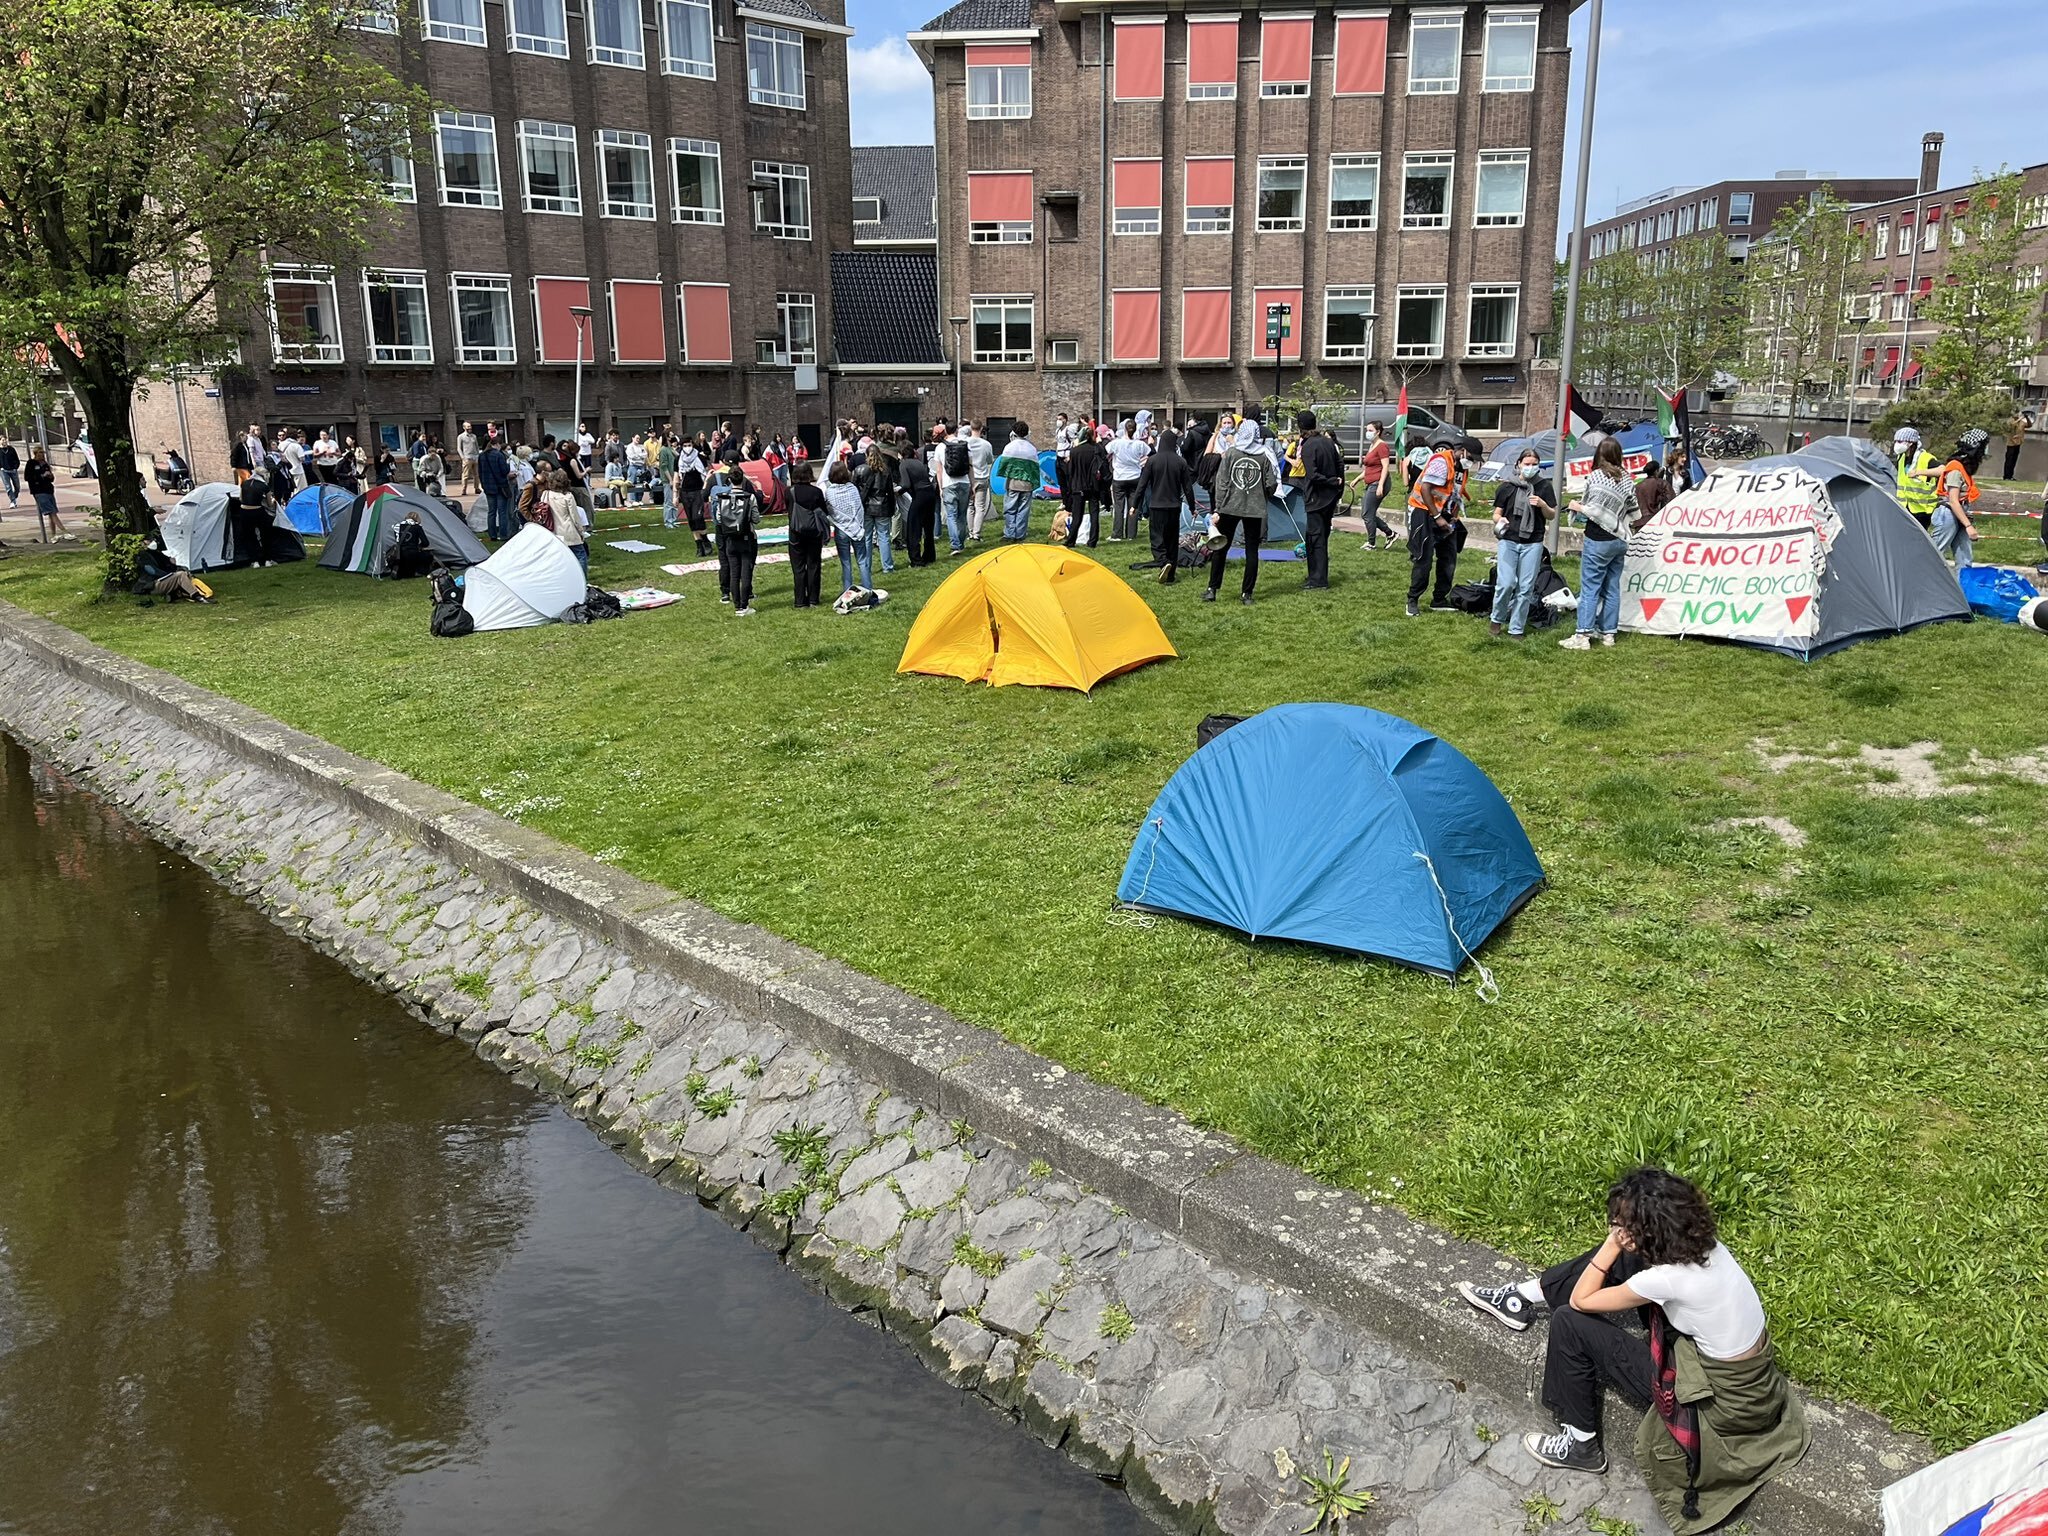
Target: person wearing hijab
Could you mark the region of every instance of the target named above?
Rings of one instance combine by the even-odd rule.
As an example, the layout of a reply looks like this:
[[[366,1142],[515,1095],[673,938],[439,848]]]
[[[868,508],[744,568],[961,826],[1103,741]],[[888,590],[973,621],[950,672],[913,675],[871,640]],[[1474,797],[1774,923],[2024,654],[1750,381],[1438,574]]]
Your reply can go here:
[[[1254,420],[1241,421],[1221,458],[1213,486],[1218,539],[1211,555],[1209,579],[1201,600],[1214,603],[1223,579],[1231,541],[1241,526],[1244,530],[1245,566],[1241,588],[1241,602],[1249,606],[1257,580],[1258,554],[1267,507],[1279,482],[1270,457],[1260,448],[1260,428]]]

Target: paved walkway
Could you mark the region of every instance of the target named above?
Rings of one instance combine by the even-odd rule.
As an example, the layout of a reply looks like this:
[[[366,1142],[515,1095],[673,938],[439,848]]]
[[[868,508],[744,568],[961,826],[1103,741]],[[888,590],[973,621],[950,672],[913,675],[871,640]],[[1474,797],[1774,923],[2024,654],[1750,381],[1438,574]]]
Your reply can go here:
[[[97,529],[81,509],[98,507],[100,495],[98,481],[89,479],[72,479],[68,470],[59,468],[56,486],[59,515],[68,530],[78,535],[81,541],[97,539]],[[34,544],[40,537],[33,503],[24,488],[15,505],[10,506],[0,497],[0,542],[12,547]],[[163,498],[152,498],[152,505],[165,505]]]

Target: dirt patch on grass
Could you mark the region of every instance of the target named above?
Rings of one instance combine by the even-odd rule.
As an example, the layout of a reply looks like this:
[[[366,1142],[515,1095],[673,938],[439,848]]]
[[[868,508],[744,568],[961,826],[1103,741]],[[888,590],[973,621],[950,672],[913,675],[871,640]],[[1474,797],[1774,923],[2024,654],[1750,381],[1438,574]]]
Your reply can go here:
[[[1778,838],[1788,849],[1797,850],[1807,845],[1808,835],[1789,819],[1775,816],[1751,816],[1723,819],[1712,824],[1710,829],[1719,832],[1755,827],[1768,831]]]

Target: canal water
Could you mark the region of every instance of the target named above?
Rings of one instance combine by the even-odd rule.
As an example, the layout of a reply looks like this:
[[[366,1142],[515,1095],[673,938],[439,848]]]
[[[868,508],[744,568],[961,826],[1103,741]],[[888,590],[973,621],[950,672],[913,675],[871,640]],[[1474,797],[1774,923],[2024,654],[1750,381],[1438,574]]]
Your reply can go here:
[[[838,1311],[711,1212],[633,1172],[576,1123],[280,930],[92,796],[42,770],[0,735],[0,1531],[21,1536],[314,1536],[318,1533],[673,1533],[677,1536],[1128,1534],[1151,1528],[1127,1501],[977,1402],[942,1385],[900,1345]]]

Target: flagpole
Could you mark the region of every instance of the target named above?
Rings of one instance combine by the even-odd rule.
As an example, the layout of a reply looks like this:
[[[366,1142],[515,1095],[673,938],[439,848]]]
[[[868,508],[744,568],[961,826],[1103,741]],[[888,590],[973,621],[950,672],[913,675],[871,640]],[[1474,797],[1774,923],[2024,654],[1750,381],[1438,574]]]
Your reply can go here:
[[[1566,304],[1563,322],[1556,430],[1555,489],[1559,497],[1559,515],[1553,519],[1551,554],[1560,551],[1567,476],[1566,468],[1570,393],[1574,363],[1577,315],[1582,270],[1603,7],[1603,0],[1591,0],[1586,68],[1581,117],[1579,159],[1574,218],[1570,240]]]

